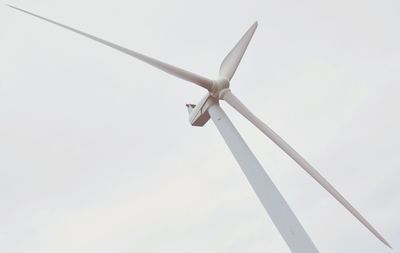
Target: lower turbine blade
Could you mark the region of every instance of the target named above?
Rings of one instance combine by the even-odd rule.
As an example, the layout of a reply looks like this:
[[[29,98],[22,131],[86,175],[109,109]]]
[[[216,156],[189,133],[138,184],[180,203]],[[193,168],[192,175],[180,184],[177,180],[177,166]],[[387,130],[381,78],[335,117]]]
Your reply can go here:
[[[124,53],[129,55],[165,72],[187,81],[194,83],[210,91],[211,91],[213,86],[213,82],[209,79],[185,70],[174,66],[144,55],[129,49],[120,46],[102,39],[89,34],[70,27],[49,19],[43,17],[11,5],[6,5],[12,8],[43,20],[76,33],[93,40]]]
[[[377,231],[335,188],[317,171],[298,153],[286,142],[277,134],[270,128],[243,105],[240,101],[231,91],[227,90],[226,92],[222,93],[222,98],[235,109],[252,123],[275,143],[311,176],[324,188],[352,214],[371,232],[382,242],[391,249],[391,247],[389,244]]]
[[[254,155],[244,141],[225,113],[216,102],[208,110],[211,117],[232,153],[239,164],[242,170],[259,199],[271,218],[273,222],[290,249],[294,253],[318,253],[318,251],[300,223],[288,205],[285,200],[271,180]]]

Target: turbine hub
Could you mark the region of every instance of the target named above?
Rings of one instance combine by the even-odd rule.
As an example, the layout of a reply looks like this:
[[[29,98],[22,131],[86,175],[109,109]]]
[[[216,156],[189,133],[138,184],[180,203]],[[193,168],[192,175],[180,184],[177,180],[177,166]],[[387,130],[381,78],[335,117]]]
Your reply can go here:
[[[228,79],[223,77],[221,77],[213,81],[213,86],[211,91],[210,92],[211,96],[212,96],[215,98],[220,99],[221,96],[220,92],[224,90],[229,89],[230,83]]]

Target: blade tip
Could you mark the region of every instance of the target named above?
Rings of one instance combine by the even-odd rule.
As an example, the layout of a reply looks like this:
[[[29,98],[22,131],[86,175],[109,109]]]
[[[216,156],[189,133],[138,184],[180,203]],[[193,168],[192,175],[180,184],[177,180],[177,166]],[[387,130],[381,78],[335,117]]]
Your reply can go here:
[[[17,10],[21,10],[21,9],[15,6],[5,3],[4,5],[10,8]]]
[[[385,239],[384,243],[386,246],[393,250],[393,248]]]
[[[379,240],[388,247],[388,248],[393,249],[392,247],[384,237],[379,234],[376,235]]]

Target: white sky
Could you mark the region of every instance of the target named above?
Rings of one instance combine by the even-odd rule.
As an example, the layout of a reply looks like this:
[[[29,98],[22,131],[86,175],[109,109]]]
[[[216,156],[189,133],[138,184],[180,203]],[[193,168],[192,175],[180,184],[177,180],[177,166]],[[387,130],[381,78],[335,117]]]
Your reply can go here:
[[[4,6],[0,6],[0,252],[24,253],[69,252],[203,252],[289,252],[212,123],[200,129],[189,126],[185,103],[195,103],[205,94],[200,88],[170,76],[123,54],[87,39]],[[225,55],[254,21],[259,20],[259,27],[232,82],[232,88],[245,103],[303,155],[382,233],[395,249],[390,251],[292,161],[244,119],[224,104],[223,106],[287,200],[321,252],[400,252],[400,158],[398,144],[400,140],[400,2],[395,0],[283,1],[136,1],[54,0],[30,1],[23,0],[7,2],[211,78],[216,77],[220,63]]]

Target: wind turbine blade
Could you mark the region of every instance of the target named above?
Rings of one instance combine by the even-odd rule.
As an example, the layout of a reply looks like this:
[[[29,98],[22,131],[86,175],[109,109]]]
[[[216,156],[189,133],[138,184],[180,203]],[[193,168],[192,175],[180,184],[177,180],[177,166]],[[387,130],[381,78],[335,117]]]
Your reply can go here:
[[[254,191],[288,246],[293,253],[318,253],[318,251],[291,209],[281,194],[244,141],[225,113],[217,103],[211,105],[208,111],[211,117],[232,153],[239,164],[242,170]]]
[[[220,67],[219,75],[229,80],[231,80],[244,54],[256,29],[258,24],[256,21],[248,30],[234,47],[224,59]]]
[[[243,105],[240,101],[231,91],[227,90],[226,92],[222,93],[222,98],[235,109],[252,123],[275,143],[311,176],[324,188],[338,201],[352,214],[371,232],[382,242],[391,249],[391,247],[389,244],[377,231],[346,199],[316,170],[298,153],[286,142],[277,134]]]
[[[70,27],[49,19],[43,17],[30,12],[11,5],[6,5],[12,8],[30,15],[46,21],[66,29],[98,42],[102,44],[117,50],[121,52],[129,55],[165,72],[182,79],[187,81],[192,82],[206,89],[211,90],[214,83],[209,79],[196,74],[174,66],[160,61],[123,47],[86,33]]]

